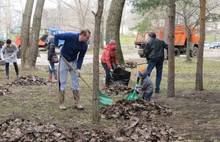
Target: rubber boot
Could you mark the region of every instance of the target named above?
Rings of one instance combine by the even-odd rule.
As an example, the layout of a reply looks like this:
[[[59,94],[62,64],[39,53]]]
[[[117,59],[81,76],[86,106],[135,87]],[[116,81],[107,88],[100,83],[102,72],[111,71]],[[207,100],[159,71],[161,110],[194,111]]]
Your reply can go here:
[[[64,99],[65,91],[60,91],[59,94],[59,109],[64,110],[66,109],[64,102],[65,97]]]
[[[48,82],[52,82],[52,73],[49,73]]]
[[[79,110],[83,110],[84,109],[80,102],[79,91],[77,90],[73,90],[73,96],[75,103],[75,108],[77,108]]]

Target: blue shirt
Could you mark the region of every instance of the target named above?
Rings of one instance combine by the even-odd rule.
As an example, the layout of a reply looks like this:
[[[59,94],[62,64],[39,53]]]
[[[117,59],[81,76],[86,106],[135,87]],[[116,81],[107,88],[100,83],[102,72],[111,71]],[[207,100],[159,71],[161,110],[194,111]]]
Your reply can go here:
[[[54,43],[57,48],[59,40],[63,40],[65,41],[63,47],[61,49],[61,55],[68,61],[73,61],[77,59],[77,69],[81,69],[81,68],[83,61],[84,57],[88,47],[87,43],[79,41],[79,33],[65,33],[61,34],[56,34],[54,37]]]

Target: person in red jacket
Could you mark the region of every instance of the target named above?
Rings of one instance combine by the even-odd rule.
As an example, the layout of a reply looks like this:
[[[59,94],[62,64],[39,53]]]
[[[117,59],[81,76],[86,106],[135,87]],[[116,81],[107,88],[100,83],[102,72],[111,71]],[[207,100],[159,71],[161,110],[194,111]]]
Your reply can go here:
[[[105,83],[106,87],[109,87],[110,83],[110,80],[113,73],[113,70],[114,66],[119,66],[119,64],[116,56],[117,52],[116,45],[117,44],[115,40],[111,39],[109,43],[105,48],[102,54],[101,61],[101,62],[106,74]]]

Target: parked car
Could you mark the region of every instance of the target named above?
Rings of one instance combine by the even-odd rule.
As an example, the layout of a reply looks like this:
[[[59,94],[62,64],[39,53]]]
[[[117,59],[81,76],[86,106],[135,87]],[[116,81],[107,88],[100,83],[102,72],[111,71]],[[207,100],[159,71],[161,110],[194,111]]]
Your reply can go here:
[[[216,49],[220,48],[220,42],[214,42],[210,44],[209,49]]]
[[[204,47],[207,48],[211,45],[210,44],[208,41],[204,41]]]

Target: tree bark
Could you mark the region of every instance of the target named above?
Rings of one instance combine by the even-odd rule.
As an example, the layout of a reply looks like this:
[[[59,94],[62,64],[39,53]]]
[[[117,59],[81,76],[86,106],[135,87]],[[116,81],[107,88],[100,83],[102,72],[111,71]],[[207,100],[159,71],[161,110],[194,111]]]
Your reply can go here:
[[[200,0],[200,35],[199,44],[197,60],[196,78],[196,80],[195,89],[200,91],[203,90],[203,57],[204,49],[205,33],[205,23],[206,15],[205,17],[206,7],[206,0]]]
[[[30,54],[28,54],[32,56],[29,56],[29,66],[31,69],[35,68],[37,58],[38,54],[38,50],[39,34],[41,26],[41,22],[43,10],[45,0],[38,0],[37,2],[35,11],[34,16],[32,27],[31,40],[31,45]]]
[[[175,66],[174,49],[174,40],[175,24],[175,11],[176,9],[175,4],[175,0],[169,0],[169,11],[168,18],[169,16],[168,25],[168,46],[169,44],[168,51],[169,52],[168,55],[169,56],[168,59],[169,59],[168,66],[168,78],[167,95],[169,97],[174,97],[175,95]]]
[[[32,12],[34,1],[35,0],[29,0],[27,1],[26,2],[25,9],[23,15],[22,21],[21,34],[21,68],[24,68],[28,66],[28,53],[27,55],[29,48],[30,50],[29,34],[30,28],[30,24]]]
[[[192,62],[190,61],[192,61],[190,56],[190,52],[192,52],[192,48],[190,43],[191,43],[190,39],[191,35],[191,31],[190,27],[186,26],[186,32],[187,38],[187,42],[186,47],[187,45],[186,57],[186,61]]]
[[[93,106],[92,113],[92,118],[94,123],[97,123],[99,120],[99,107],[98,105],[99,101],[98,96],[100,92],[99,89],[99,53],[100,41],[100,37],[101,31],[100,31],[102,15],[103,11],[104,4],[104,0],[98,0],[98,8],[96,14],[94,14],[95,16],[95,28],[94,37],[94,41],[93,54],[94,52],[93,61],[93,93],[92,108]]]
[[[112,0],[108,16],[107,20],[106,31],[106,43],[107,43],[112,39],[116,40],[117,44],[117,58],[120,64],[123,64],[124,62],[124,58],[123,56],[121,47],[120,42],[120,28],[122,16],[124,6],[125,2],[125,0]]]

